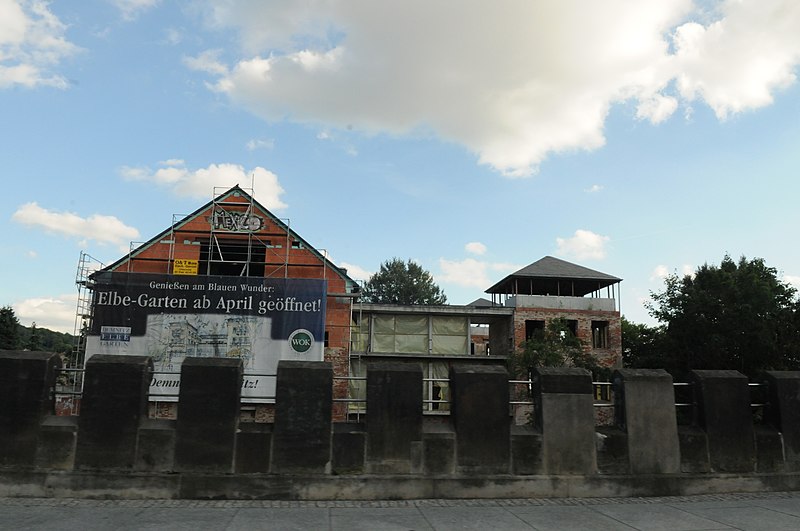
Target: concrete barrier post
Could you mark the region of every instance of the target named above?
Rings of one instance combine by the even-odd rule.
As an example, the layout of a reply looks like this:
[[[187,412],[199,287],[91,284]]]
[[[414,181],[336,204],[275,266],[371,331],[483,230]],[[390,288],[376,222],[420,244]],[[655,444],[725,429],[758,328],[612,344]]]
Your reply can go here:
[[[765,375],[765,381],[768,386],[769,406],[766,410],[766,420],[782,434],[786,469],[793,472],[800,471],[800,371],[768,371]]]
[[[50,393],[55,381],[56,370],[61,367],[61,359],[57,354],[42,352],[0,351],[0,465],[32,466],[35,462],[37,443],[41,425],[46,416],[53,411],[53,398]]]
[[[586,369],[572,368],[547,368],[543,367],[534,369],[533,383],[535,408],[537,423],[542,431],[542,448],[543,472],[547,474],[593,474],[597,472],[597,463],[593,403],[593,390],[591,374]]]
[[[177,419],[176,423],[175,470],[189,472],[232,473],[234,468],[235,440],[240,412],[240,398],[243,375],[242,360],[237,358],[201,358],[189,357],[182,362]]]
[[[377,473],[410,473],[415,457],[412,452],[420,450],[422,438],[422,369],[418,363],[388,362],[374,362],[367,366],[367,415],[366,419],[368,472]]]
[[[275,423],[273,439],[271,471],[275,473],[330,473],[332,428],[332,393],[333,375],[332,364],[328,362],[283,360],[278,363],[277,373]]]
[[[148,390],[152,375],[153,365],[151,358],[146,356],[106,355],[95,354],[87,360],[78,429],[75,463],[76,468],[95,469],[133,469],[135,464],[137,435],[141,421],[147,417]]]
[[[509,376],[505,367],[493,365],[457,365],[450,368],[450,374],[452,409],[451,415],[456,434],[456,443],[457,467],[460,472],[498,474],[509,473],[511,436],[510,431],[511,420],[509,406]]]
[[[629,465],[631,474],[671,474],[680,472],[680,452],[678,438],[673,381],[671,376],[665,370],[637,369],[621,369],[615,371],[613,380],[621,383],[622,401],[617,404],[617,413],[623,422],[623,427],[627,433]]]
[[[729,370],[693,370],[691,374],[698,411],[698,422],[706,433],[708,441],[709,457],[712,470],[718,472],[751,472],[755,470],[756,457],[755,452],[754,432],[747,377],[737,371]]]

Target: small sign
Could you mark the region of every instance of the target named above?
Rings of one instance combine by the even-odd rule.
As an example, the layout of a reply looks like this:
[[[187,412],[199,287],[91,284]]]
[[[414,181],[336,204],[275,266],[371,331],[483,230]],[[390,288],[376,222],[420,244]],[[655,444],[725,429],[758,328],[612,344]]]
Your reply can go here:
[[[173,263],[173,275],[198,275],[198,260],[188,259],[175,259]]]

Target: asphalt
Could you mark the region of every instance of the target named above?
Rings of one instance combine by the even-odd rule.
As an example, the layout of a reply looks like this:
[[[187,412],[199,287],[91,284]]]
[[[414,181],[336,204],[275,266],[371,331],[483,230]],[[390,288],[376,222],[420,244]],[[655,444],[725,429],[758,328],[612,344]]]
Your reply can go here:
[[[532,530],[710,530],[734,529],[751,530],[800,530],[800,492],[709,495],[651,498],[594,498],[471,500],[312,501],[172,500],[94,500],[55,498],[0,498],[0,529],[73,530],[148,529],[171,530],[344,530]]]

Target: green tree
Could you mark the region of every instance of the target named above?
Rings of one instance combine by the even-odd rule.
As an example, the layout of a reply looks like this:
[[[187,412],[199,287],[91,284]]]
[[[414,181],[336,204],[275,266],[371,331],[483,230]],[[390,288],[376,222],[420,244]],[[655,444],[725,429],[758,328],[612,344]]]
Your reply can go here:
[[[526,375],[530,369],[537,367],[556,367],[567,366],[585,368],[596,374],[600,368],[595,358],[583,348],[581,341],[573,333],[565,319],[559,318],[550,320],[545,328],[537,332],[529,339],[523,342],[510,361],[512,374]]]
[[[379,271],[371,276],[364,288],[362,296],[364,302],[382,304],[421,305],[441,305],[446,303],[446,296],[433,279],[430,273],[411,260],[405,262],[398,258],[394,258],[381,264]]]
[[[667,367],[675,376],[684,376],[691,369],[735,369],[753,378],[763,370],[793,368],[797,366],[798,328],[798,314],[800,310],[795,289],[778,279],[776,269],[767,266],[762,258],[748,260],[742,256],[738,263],[726,255],[718,267],[706,264],[698,268],[693,276],[680,277],[673,275],[666,277],[664,291],[653,294],[649,308],[651,315],[665,325],[666,350],[670,353],[665,359]]]
[[[20,347],[19,327],[19,323],[12,306],[5,306],[0,309],[0,349],[15,350]]]
[[[621,330],[623,366],[634,368],[666,368],[668,363],[665,350],[665,326],[650,326],[629,321],[623,316],[621,320]]]
[[[33,322],[30,328],[27,340],[25,344],[25,349],[32,351],[38,351],[42,349],[41,338],[35,322]]]

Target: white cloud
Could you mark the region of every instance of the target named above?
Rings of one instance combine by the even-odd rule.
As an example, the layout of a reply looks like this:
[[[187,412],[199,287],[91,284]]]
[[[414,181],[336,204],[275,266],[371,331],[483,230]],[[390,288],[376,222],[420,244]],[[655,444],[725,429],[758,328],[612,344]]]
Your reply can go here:
[[[280,198],[284,191],[275,174],[259,166],[246,172],[243,166],[229,163],[212,164],[205,168],[193,170],[186,167],[184,161],[177,159],[171,159],[160,163],[161,167],[154,171],[146,167],[122,167],[119,171],[121,176],[127,180],[152,182],[169,188],[178,196],[197,198],[211,198],[215,188],[228,188],[238,185],[244,188],[253,188],[253,196],[267,208],[271,210],[280,210],[288,207]]]
[[[143,12],[155,7],[161,0],[107,0],[121,11],[123,16],[127,20],[133,20],[139,16]]]
[[[665,265],[657,265],[654,269],[651,275],[650,279],[651,281],[658,280],[662,280],[669,275],[669,268]]]
[[[43,229],[48,232],[78,238],[84,241],[93,240],[101,244],[112,244],[120,246],[124,244],[124,250],[128,250],[128,242],[139,238],[139,230],[126,225],[116,217],[106,215],[94,214],[84,219],[75,213],[53,211],[42,208],[35,201],[20,206],[12,216],[13,220],[24,225]]]
[[[448,260],[440,257],[439,262],[439,267],[443,273],[436,275],[437,282],[450,283],[460,286],[469,287],[477,287],[484,290],[490,286],[492,282],[489,276],[489,272],[511,272],[520,269],[520,266],[504,263],[492,263],[477,260],[473,258],[469,258],[462,260]]]
[[[373,274],[373,273],[357,265],[344,262],[340,262],[339,266],[347,270],[348,276],[354,280],[361,281],[367,281]]]
[[[636,117],[660,124],[680,106],[702,98],[721,116],[768,104],[776,90],[794,82],[793,70],[800,61],[800,3],[795,0],[749,0],[722,2],[709,18],[690,0],[662,0],[656,3],[633,0],[534,2],[465,0],[432,2],[420,0],[386,4],[362,0],[308,0],[289,2],[208,2],[207,21],[212,28],[237,30],[243,53],[227,67],[216,58],[202,69],[215,75],[214,90],[227,94],[235,102],[268,120],[290,120],[334,128],[352,127],[366,133],[409,134],[432,131],[444,139],[465,145],[484,163],[509,176],[529,176],[549,154],[571,150],[591,150],[604,145],[604,122],[612,105],[629,101],[637,107]],[[701,20],[701,14],[709,20],[703,25],[689,20]]]
[[[271,139],[252,139],[247,142],[246,147],[248,151],[254,151],[258,149],[263,149],[270,150],[274,148],[274,141]]]
[[[599,260],[605,258],[606,254],[606,245],[610,239],[608,236],[602,236],[587,230],[580,229],[575,231],[573,237],[567,239],[559,238],[556,239],[557,247],[557,254],[581,260]]]
[[[792,275],[788,275],[784,274],[783,277],[783,281],[793,286],[795,289],[800,290],[800,276]]]
[[[79,48],[65,39],[64,35],[67,28],[49,9],[47,3],[24,0],[0,0],[0,89],[18,86],[30,88],[38,86],[50,86],[63,89],[69,85],[63,76],[50,70],[63,59],[77,52]]]
[[[32,298],[19,301],[13,304],[15,314],[23,325],[30,326],[32,322],[36,322],[37,327],[61,332],[74,333],[74,329],[77,301],[77,293],[48,297]]]
[[[605,188],[601,185],[595,184],[590,187],[584,190],[587,193],[597,193],[599,192]]]
[[[471,254],[482,255],[486,253],[487,247],[483,243],[477,242],[470,242],[465,245],[465,250]]]
[[[184,57],[183,62],[189,69],[215,75],[224,76],[228,74],[228,68],[223,63],[219,61],[219,56],[222,50],[207,50],[195,57]]]

